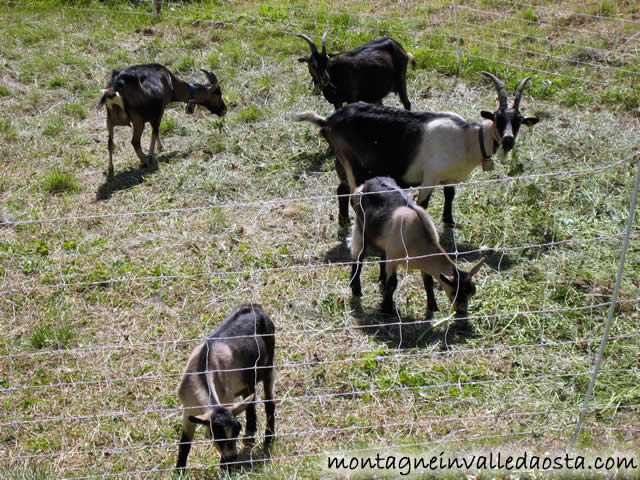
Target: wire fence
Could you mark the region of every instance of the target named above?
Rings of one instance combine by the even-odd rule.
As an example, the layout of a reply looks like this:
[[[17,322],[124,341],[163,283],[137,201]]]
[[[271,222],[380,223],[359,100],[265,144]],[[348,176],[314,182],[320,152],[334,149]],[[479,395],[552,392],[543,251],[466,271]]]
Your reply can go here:
[[[363,322],[354,321],[342,291],[333,303],[341,314],[326,323],[289,323],[273,335],[281,352],[276,364],[277,444],[283,446],[270,455],[255,449],[252,461],[289,466],[312,459],[339,456],[359,457],[373,452],[422,451],[518,442],[534,446],[542,438],[571,450],[583,431],[623,433],[636,440],[640,431],[637,423],[615,424],[619,414],[630,420],[638,413],[637,393],[612,398],[592,397],[599,381],[637,389],[640,364],[629,362],[628,352],[638,353],[639,330],[628,331],[632,319],[617,328],[613,322],[616,313],[637,318],[640,298],[634,295],[618,298],[621,284],[638,272],[624,274],[625,255],[640,233],[634,218],[640,173],[638,154],[634,147],[614,161],[592,166],[457,183],[461,189],[493,186],[507,197],[515,184],[533,181],[579,182],[582,177],[619,172],[635,175],[625,227],[577,238],[558,238],[554,222],[549,241],[510,244],[506,236],[510,214],[505,210],[504,241],[496,246],[465,249],[455,243],[449,254],[456,259],[475,258],[490,251],[501,260],[509,253],[584,249],[607,245],[608,251],[620,249],[617,276],[605,293],[595,291],[564,307],[550,306],[548,278],[540,308],[520,303],[495,288],[494,312],[467,315],[470,323],[490,325],[495,338],[491,346],[448,345],[446,336],[460,318],[445,315],[441,320],[374,316]],[[0,351],[0,431],[0,469],[27,468],[44,461],[60,478],[146,477],[170,473],[180,442],[176,419],[184,412],[171,390],[180,380],[188,353],[202,342],[203,324],[218,324],[218,317],[191,326],[188,335],[165,331],[173,327],[162,318],[163,339],[148,341],[125,337],[95,338],[87,344],[62,348],[64,331],[54,331],[54,345],[31,348],[22,340]],[[609,33],[588,29],[589,21],[638,26],[637,20],[571,11],[587,23],[577,29],[549,20],[565,14],[553,6],[498,0],[509,11],[497,12],[463,4],[457,4],[458,48],[426,48],[431,52],[449,55],[460,65],[471,59],[570,80],[588,86],[613,87],[637,93],[638,33],[615,34],[630,47],[616,62],[607,59],[612,52],[596,43]],[[87,298],[98,288],[113,297],[137,284],[159,283],[166,288],[183,281],[216,302],[214,281],[246,280],[254,290],[237,298],[269,297],[268,280],[295,277],[306,282],[324,282],[326,272],[347,271],[355,262],[287,251],[276,256],[280,266],[223,265],[191,273],[134,273],[87,280],[83,274],[57,272],[27,280],[21,274],[0,276],[2,332],[15,339],[24,336],[15,307],[19,304],[67,297],[78,303],[86,293],[86,313],[96,306]],[[253,211],[258,220],[265,208],[303,203],[314,205],[336,201],[336,196],[324,192],[248,201],[214,202],[181,208],[145,209],[52,217],[27,215],[0,222],[0,236],[28,228],[61,228],[98,221],[109,227],[126,218],[186,218],[213,211]],[[221,2],[233,11],[207,9],[196,4],[150,0],[148,12],[123,8],[64,6],[65,10],[103,15],[146,15],[185,22],[201,13],[224,22],[233,22],[243,2]],[[420,17],[349,12],[342,5],[330,13],[349,15],[349,29],[369,34],[386,33],[437,39],[451,33],[431,33]],[[322,30],[328,18],[317,19],[318,9],[262,4],[267,9],[286,11],[285,17],[243,15],[243,30],[267,23],[281,33],[294,33],[312,25]],[[500,337],[513,321],[534,319],[542,325],[541,331],[525,332],[517,343],[500,344]],[[472,358],[507,359],[508,368],[496,371],[484,366],[471,374],[462,372],[454,362]],[[545,337],[545,319],[552,317],[579,322],[571,337]],[[512,33],[495,24],[480,28],[474,21],[494,16],[505,22],[521,22],[539,31],[528,34]],[[124,306],[96,314],[113,325],[137,307],[135,292]],[[417,336],[409,349],[385,348],[357,339],[370,334],[377,340],[399,337],[398,344]],[[200,471],[218,463],[211,451],[191,459],[188,470]],[[549,43],[548,31],[567,36],[551,54],[525,45]],[[119,429],[131,422],[154,425],[150,433],[119,435]],[[205,368],[208,374],[255,371],[265,367]],[[586,71],[584,76],[566,75],[553,68],[559,64],[576,66]],[[514,9],[541,10],[541,19],[523,18]],[[588,425],[587,414],[609,419],[614,425]],[[600,368],[604,356],[615,357],[617,351],[625,361]],[[481,49],[504,52],[504,59],[480,55]],[[317,342],[316,348],[297,351],[304,339]],[[279,310],[300,308],[302,317],[310,306],[291,303]],[[194,440],[194,450],[206,450],[209,440]],[[449,411],[438,409],[438,398],[449,398]],[[525,59],[547,62],[544,69],[533,67]],[[563,397],[565,407],[559,409],[550,397]],[[586,50],[591,59],[565,53]],[[423,403],[434,408],[434,414],[425,416]],[[533,358],[536,366],[525,367],[523,358]],[[579,369],[568,357],[582,356]],[[385,260],[371,259],[365,263],[383,265]],[[91,463],[100,465],[97,471],[82,467]],[[439,342],[418,344],[435,335]],[[323,343],[336,343],[336,348],[324,350]],[[425,373],[406,369],[414,363]],[[444,336],[434,327],[445,324]],[[408,189],[410,194],[431,186]],[[167,220],[157,228],[172,228]],[[260,338],[258,334],[234,338]],[[455,414],[457,406],[467,414]],[[532,391],[540,398],[531,402]],[[12,263],[0,271],[11,271]]]

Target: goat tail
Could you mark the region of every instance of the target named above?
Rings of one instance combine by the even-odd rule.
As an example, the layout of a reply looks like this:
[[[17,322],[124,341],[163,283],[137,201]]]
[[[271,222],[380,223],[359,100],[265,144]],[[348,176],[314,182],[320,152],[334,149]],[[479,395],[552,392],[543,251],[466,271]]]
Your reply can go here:
[[[417,67],[416,61],[413,55],[407,52],[408,60],[411,65],[415,70]]]
[[[98,110],[102,109],[105,105],[107,100],[107,94],[105,90],[103,90],[103,94],[99,102],[98,103],[95,108]]]
[[[113,98],[119,96],[119,95],[114,89],[110,88],[106,88],[101,90],[102,96],[100,100],[96,106],[96,109],[100,109],[107,105],[108,101]]]
[[[307,121],[315,124],[320,127],[325,127],[327,124],[327,119],[318,115],[312,111],[308,111],[304,112],[298,113],[294,115],[294,120],[299,122],[302,121]]]

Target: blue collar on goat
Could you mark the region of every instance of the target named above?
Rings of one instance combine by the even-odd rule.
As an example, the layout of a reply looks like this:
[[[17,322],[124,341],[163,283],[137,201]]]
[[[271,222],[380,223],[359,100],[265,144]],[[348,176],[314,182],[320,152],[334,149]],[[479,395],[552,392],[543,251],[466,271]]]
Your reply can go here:
[[[193,84],[189,83],[188,85],[189,89],[189,98],[187,103],[186,112],[193,115],[195,103],[194,102],[194,92],[195,88]]]

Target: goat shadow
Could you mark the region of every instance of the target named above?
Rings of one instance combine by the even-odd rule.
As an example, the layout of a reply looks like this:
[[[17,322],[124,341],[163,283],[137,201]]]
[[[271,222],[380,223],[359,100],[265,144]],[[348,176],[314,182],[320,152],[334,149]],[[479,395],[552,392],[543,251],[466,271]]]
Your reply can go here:
[[[100,185],[96,193],[96,201],[109,200],[113,193],[131,188],[144,182],[144,178],[154,173],[159,167],[146,167],[140,166],[119,172],[111,178],[107,178],[104,183]],[[166,154],[156,156],[156,160],[159,166],[160,163],[169,163],[174,159],[183,159],[187,157],[189,153],[181,153],[173,152]]]
[[[379,309],[366,311],[362,307],[360,297],[352,297],[350,304],[354,317],[357,321],[359,330],[394,349],[402,349],[423,348],[439,344],[442,351],[448,350],[450,345],[464,343],[473,336],[473,328],[464,320],[450,323],[443,327],[433,328],[433,320],[427,314],[421,320],[410,315],[406,316],[399,313],[395,315],[384,314]]]
[[[329,150],[326,151],[306,152],[301,152],[293,157],[293,163],[297,166],[293,176],[295,180],[299,180],[303,174],[326,172],[323,168],[327,160],[336,158],[333,152]],[[311,164],[306,167],[304,167],[300,164],[307,163]],[[335,171],[332,164],[332,170]]]
[[[511,256],[503,251],[491,249],[481,249],[476,245],[465,243],[460,243],[455,240],[455,229],[446,225],[440,233],[440,243],[444,250],[451,256],[457,251],[457,257],[471,262],[476,261],[483,257],[486,257],[486,264],[498,272],[501,272],[512,268],[516,263]]]

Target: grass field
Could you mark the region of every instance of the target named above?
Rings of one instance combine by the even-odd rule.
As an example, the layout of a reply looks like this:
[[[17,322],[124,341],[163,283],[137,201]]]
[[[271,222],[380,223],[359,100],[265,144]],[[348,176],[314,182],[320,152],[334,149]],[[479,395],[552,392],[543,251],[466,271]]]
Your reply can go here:
[[[232,477],[317,478],[336,476],[325,467],[327,451],[347,455],[458,453],[482,450],[563,452],[578,418],[609,308],[631,196],[640,135],[640,3],[630,1],[462,0],[457,4],[461,62],[456,56],[456,29],[451,2],[324,0],[255,2],[206,0],[201,3],[165,4],[157,21],[148,2],[49,1],[3,2],[0,9],[0,189],[0,325],[0,479],[103,476],[164,478],[175,464],[182,417],[175,389],[190,352],[239,302],[259,302],[276,323],[277,438],[269,462]],[[487,69],[505,81],[510,99],[521,78],[531,76],[520,108],[542,121],[519,134],[514,152],[491,172],[474,171],[469,184],[459,186],[454,206],[457,229],[442,231],[442,239],[463,267],[487,254],[470,307],[473,334],[450,332],[445,294],[438,292],[439,312],[435,329],[426,317],[426,297],[418,273],[401,276],[396,295],[400,316],[391,319],[380,316],[376,265],[364,265],[362,302],[351,299],[347,248],[337,226],[336,175],[324,141],[313,126],[291,122],[293,113],[311,109],[328,116],[334,108],[312,92],[309,73],[296,59],[309,53],[305,42],[291,34],[302,31],[318,41],[327,30],[329,51],[344,50],[387,33],[416,57],[417,68],[408,72],[409,97],[415,110],[448,110],[478,122],[480,110],[496,109],[495,89],[479,72]],[[107,145],[104,112],[94,110],[113,67],[157,61],[188,81],[205,82],[199,68],[213,69],[220,80],[228,114],[222,120],[201,109],[189,116],[178,103],[167,109],[161,129],[164,147],[157,171],[142,170],[130,144],[130,129],[116,129],[115,179],[106,183]],[[576,451],[593,455],[632,454],[640,466],[640,224],[636,218],[610,338]],[[219,476],[218,454],[199,431],[189,461],[189,478]],[[428,210],[439,225],[443,195],[437,190]],[[400,106],[397,98],[388,96],[385,105]],[[151,135],[142,137],[145,152]]]

